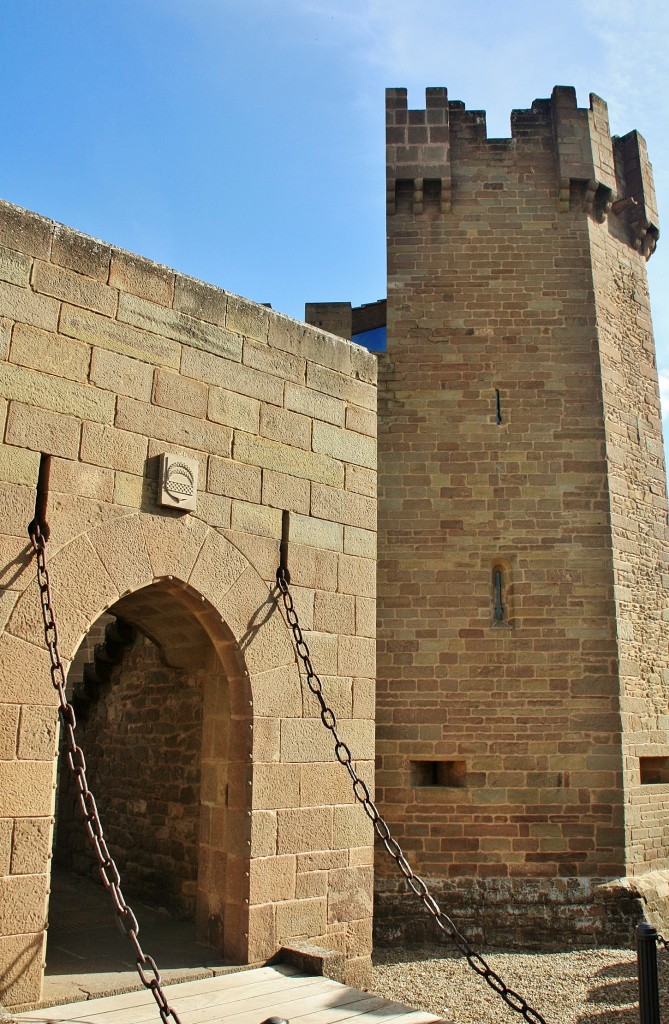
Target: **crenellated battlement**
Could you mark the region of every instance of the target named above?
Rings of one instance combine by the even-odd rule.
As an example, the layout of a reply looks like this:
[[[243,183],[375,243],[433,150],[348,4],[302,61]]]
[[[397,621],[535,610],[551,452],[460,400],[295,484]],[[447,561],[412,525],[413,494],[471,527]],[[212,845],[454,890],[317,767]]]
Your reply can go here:
[[[497,158],[508,162],[515,152],[517,164],[526,158],[528,149],[550,150],[554,161],[546,184],[554,190],[559,213],[581,211],[601,222],[609,216],[615,218],[616,230],[626,236],[628,243],[649,259],[660,235],[652,172],[643,138],[635,131],[619,139],[610,136],[607,104],[591,93],[589,107],[579,109],[574,88],[556,85],[550,99],[536,99],[530,108],[511,111],[511,137],[504,139],[488,138],[485,111],[467,110],[463,102],[449,100],[446,88],[427,88],[425,109],[408,109],[407,89],[388,89],[386,95],[387,157],[387,209],[391,217],[401,208],[419,216],[429,208],[442,214],[451,213],[454,183],[467,174],[457,172],[473,159],[489,165]]]

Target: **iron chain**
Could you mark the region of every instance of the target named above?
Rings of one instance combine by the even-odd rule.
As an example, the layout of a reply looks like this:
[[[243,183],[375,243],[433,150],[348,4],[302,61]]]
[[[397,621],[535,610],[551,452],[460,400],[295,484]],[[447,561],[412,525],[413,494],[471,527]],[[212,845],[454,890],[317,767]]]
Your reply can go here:
[[[658,933],[656,940],[657,944],[663,948],[664,952],[669,952],[669,941],[662,934]]]
[[[66,695],[66,675],[59,651],[59,636],[53,608],[49,574],[46,559],[46,539],[37,522],[33,521],[28,530],[36,557],[38,582],[46,645],[49,652],[51,679],[59,698],[59,711],[67,753],[67,760],[78,791],[78,800],[84,817],[86,829],[94,851],[103,885],[109,891],[115,908],[117,923],[121,931],[133,945],[136,957],[136,968],[142,984],[151,991],[163,1023],[182,1024],[178,1014],[169,1004],[163,990],[161,976],[153,958],[144,953],[138,938],[139,926],[133,911],[124,899],[119,872],[106,844],[96,802],[88,786],[85,757],[75,738],[76,720],[74,709]]]
[[[362,806],[384,848],[399,868],[409,887],[442,932],[466,959],[469,965],[504,1001],[512,1010],[518,1013],[530,1024],[546,1024],[545,1018],[518,993],[508,986],[459,930],[452,919],[444,912],[429,891],[424,880],[413,871],[401,848],[371,797],[367,783],[357,774],[350,748],[341,738],[338,732],[336,715],[326,702],[321,681],[312,665],[309,648],[301,629],[289,587],[289,579],[285,570],[281,567],[277,572],[277,584],[282,597],[287,621],[292,631],[296,651],[303,665],[307,685],[319,704],[321,721],[333,737],[335,756],[346,769],[352,781],[355,798]]]

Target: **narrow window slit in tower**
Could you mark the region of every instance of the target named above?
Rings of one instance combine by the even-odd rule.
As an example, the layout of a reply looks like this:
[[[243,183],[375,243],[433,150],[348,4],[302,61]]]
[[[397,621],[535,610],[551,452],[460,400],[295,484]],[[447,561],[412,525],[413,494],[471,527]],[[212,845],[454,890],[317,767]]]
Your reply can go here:
[[[500,390],[495,388],[495,395],[496,417],[496,422],[498,425],[502,423],[501,404]]]
[[[505,610],[502,601],[503,574],[501,569],[495,567],[493,574],[494,596],[494,620],[497,622],[503,622],[505,619]]]

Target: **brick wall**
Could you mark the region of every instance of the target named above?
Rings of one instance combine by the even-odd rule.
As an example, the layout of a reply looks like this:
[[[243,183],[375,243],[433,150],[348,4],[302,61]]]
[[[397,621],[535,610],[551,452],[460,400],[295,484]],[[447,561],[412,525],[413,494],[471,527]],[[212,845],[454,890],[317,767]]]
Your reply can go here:
[[[629,213],[611,205],[626,186],[616,177],[604,103],[595,97],[589,110],[577,110],[573,90],[563,89],[512,116],[512,139],[487,140],[484,115],[448,101],[445,90],[428,90],[426,111],[408,111],[403,89],[388,93],[388,353],[380,360],[379,623],[378,645],[377,780],[380,805],[418,868],[465,920],[475,906],[481,938],[531,942],[558,924],[562,941],[596,940],[599,928],[622,931],[592,905],[592,882],[622,875],[642,844],[662,846],[666,786],[659,786],[652,817],[623,784],[641,748],[666,752],[666,624],[662,619],[666,538],[664,478],[644,264],[652,245],[638,241]],[[423,934],[405,911],[390,865],[378,855],[377,894],[380,935]],[[649,194],[638,196],[646,236],[656,232],[654,205]],[[643,421],[641,444],[631,429],[639,413]],[[653,711],[637,703],[652,692]],[[636,729],[634,751],[623,733]]]
[[[69,664],[94,621],[108,609],[131,620],[161,646],[177,669],[201,652],[214,684],[205,688],[202,787],[207,822],[201,837],[197,896],[200,934],[213,919],[230,958],[257,962],[291,941],[317,941],[345,952],[351,979],[364,980],[371,946],[371,830],[362,810],[354,807],[346,773],[337,769],[328,736],[301,684],[290,637],[272,597],[284,509],[290,511],[290,564],[295,600],[313,655],[364,775],[371,780],[374,748],[376,364],[372,356],[344,341],[7,204],[0,204],[0,505],[3,591],[0,595],[0,953],[0,1002],[23,1005],[39,996],[48,881],[48,839],[54,799],[56,716],[25,529],[33,516],[40,451],[51,456],[47,513],[51,532],[49,551],[63,656]],[[197,510],[187,515],[156,506],[159,455],[165,451],[196,458],[200,469]],[[216,746],[216,734],[234,721],[228,752]]]

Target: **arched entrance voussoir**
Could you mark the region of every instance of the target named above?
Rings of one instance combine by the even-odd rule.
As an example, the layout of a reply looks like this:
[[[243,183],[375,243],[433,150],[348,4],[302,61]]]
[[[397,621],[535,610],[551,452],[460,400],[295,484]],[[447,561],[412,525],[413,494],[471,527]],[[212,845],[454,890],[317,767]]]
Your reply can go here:
[[[295,663],[291,641],[270,589],[246,556],[230,540],[200,520],[185,516],[138,513],[106,521],[70,540],[49,559],[54,604],[58,623],[61,657],[70,661],[93,623],[120,600],[163,579],[173,592],[182,584],[184,602],[201,623],[218,652],[227,660],[231,640],[236,645],[250,675]],[[38,647],[44,645],[38,588],[32,579],[17,601],[6,627],[8,633]]]

